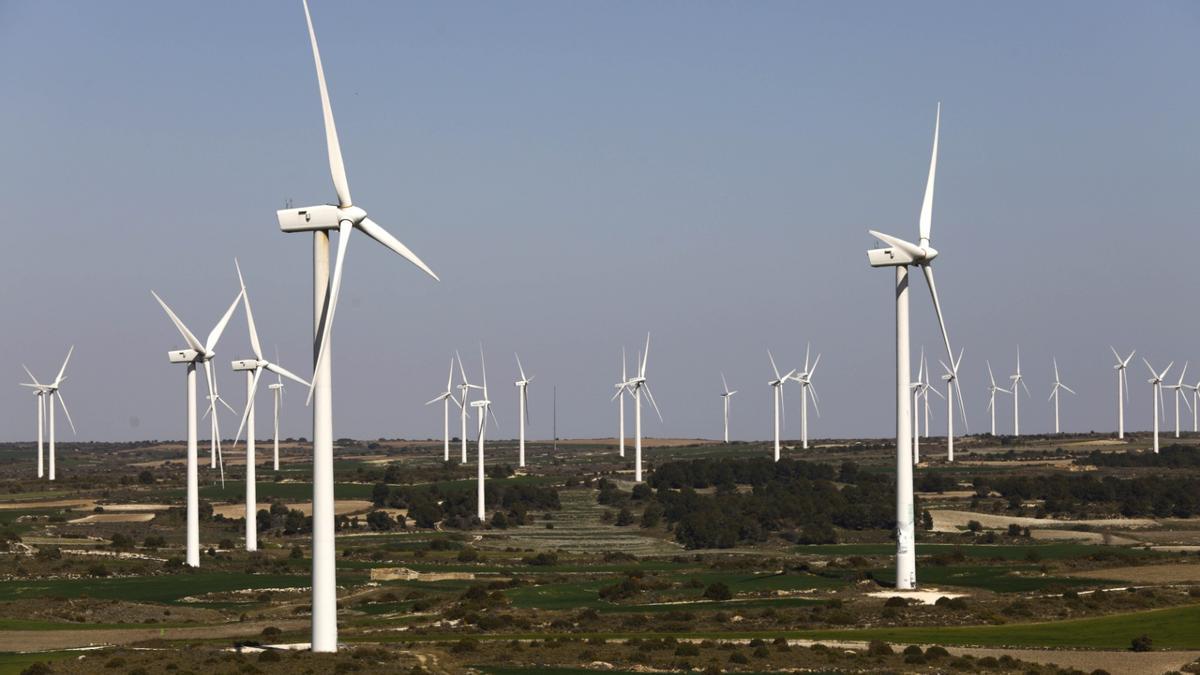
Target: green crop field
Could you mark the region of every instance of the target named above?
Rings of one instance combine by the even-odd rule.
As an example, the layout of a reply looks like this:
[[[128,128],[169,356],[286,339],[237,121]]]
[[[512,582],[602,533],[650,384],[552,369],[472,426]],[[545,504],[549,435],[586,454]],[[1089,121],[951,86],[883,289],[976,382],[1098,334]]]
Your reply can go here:
[[[1155,648],[1186,649],[1200,649],[1200,604],[1178,607],[1082,619],[990,626],[888,628],[816,631],[805,636],[816,639],[882,640],[891,642],[990,646],[1127,649],[1133,638],[1144,634],[1151,637]]]
[[[919,570],[918,577],[922,584],[979,588],[999,593],[1013,593],[1092,586],[1107,584],[1121,584],[1115,581],[1096,579],[1046,576],[1040,574],[1037,567],[1032,565],[1010,566],[996,566],[978,565],[974,566],[925,566]],[[895,582],[894,569],[877,568],[870,571],[876,579],[891,584]]]
[[[1060,560],[1086,558],[1097,555],[1119,556],[1142,559],[1165,556],[1159,552],[1129,547],[1099,547],[1090,544],[1058,543],[1019,545],[1002,544],[998,545],[977,544],[973,543],[967,545],[918,543],[917,552],[919,556],[960,553],[968,559],[1024,561],[1033,556],[1040,560]],[[842,544],[797,546],[792,549],[795,553],[825,556],[833,555],[890,556],[895,554],[895,544]]]
[[[252,574],[230,572],[198,572],[190,574],[110,578],[102,580],[92,579],[13,580],[0,582],[0,597],[15,599],[50,597],[76,598],[81,597],[168,603],[178,602],[181,598],[209,593],[262,588],[307,588],[311,580],[309,575]]]

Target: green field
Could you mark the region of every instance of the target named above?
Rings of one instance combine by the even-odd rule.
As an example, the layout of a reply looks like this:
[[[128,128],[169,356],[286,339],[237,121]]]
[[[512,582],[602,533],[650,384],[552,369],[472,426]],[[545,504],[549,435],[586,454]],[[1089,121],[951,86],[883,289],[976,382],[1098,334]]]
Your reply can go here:
[[[999,593],[1013,593],[1092,586],[1107,584],[1121,584],[1115,581],[1096,579],[1046,576],[1040,574],[1037,566],[1030,565],[1012,566],[999,566],[979,565],[975,566],[926,566],[918,570],[918,578],[922,584],[979,588]],[[894,585],[895,569],[877,568],[870,571],[877,580]]]
[[[208,593],[261,588],[301,588],[309,586],[311,579],[309,575],[254,574],[231,572],[199,572],[187,574],[96,579],[14,580],[0,582],[0,597],[12,600],[45,597],[77,598],[84,597],[123,600],[133,602],[150,602],[173,603],[184,597]]]
[[[1133,558],[1144,558],[1159,557],[1165,554],[1137,548],[1119,547],[1104,547],[1095,545],[1071,543],[1056,543],[1024,545],[948,544],[917,543],[917,556],[960,553],[969,559],[984,560],[994,559],[1016,561],[1028,560],[1032,554],[1040,560],[1060,560],[1086,558],[1097,555],[1127,556]],[[895,544],[841,544],[796,546],[793,551],[800,554],[827,556],[831,555],[890,556],[895,554]]]
[[[6,653],[0,653],[0,675],[17,675],[36,662],[50,662],[78,657],[80,652],[47,652],[34,654]]]

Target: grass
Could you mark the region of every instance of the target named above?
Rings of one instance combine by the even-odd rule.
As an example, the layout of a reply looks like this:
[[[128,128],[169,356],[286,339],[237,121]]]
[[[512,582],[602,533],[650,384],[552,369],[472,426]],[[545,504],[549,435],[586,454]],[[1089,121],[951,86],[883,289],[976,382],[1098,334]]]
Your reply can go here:
[[[150,602],[173,603],[188,596],[257,588],[296,588],[309,586],[312,580],[308,575],[251,574],[232,572],[199,572],[188,574],[97,579],[16,580],[0,582],[0,596],[9,599],[52,597],[76,598],[85,597],[124,600],[132,602]],[[339,581],[346,582],[344,574]]]
[[[959,552],[969,559],[989,560],[996,559],[1015,561],[1029,560],[1031,554],[1042,560],[1061,560],[1085,558],[1097,555],[1106,555],[1136,558],[1146,558],[1160,556],[1164,554],[1137,548],[1111,547],[1072,543],[1028,544],[1011,544],[989,545],[971,543],[963,544],[948,544],[918,543],[917,550],[918,556],[926,556]],[[813,555],[834,555],[889,556],[895,554],[895,544],[843,544],[798,546],[793,549],[797,553]]]
[[[39,662],[50,662],[67,659],[77,658],[81,652],[59,651],[61,652],[29,653],[0,653],[0,675],[17,675],[33,664]]]
[[[1144,634],[1152,637],[1154,648],[1187,649],[1200,649],[1200,605],[1185,606],[1082,619],[989,626],[887,628],[819,631],[809,632],[805,637],[824,639],[868,640],[875,639],[893,642],[950,644],[954,645],[1071,648],[1128,649],[1133,638]]]
[[[968,566],[927,566],[918,569],[918,578],[922,584],[979,588],[999,593],[1010,593],[1040,591],[1056,588],[1068,588],[1121,583],[1110,580],[1041,576],[1036,566],[1029,565],[1013,566],[980,565]],[[894,583],[894,569],[878,568],[871,571],[876,579],[886,583]]]

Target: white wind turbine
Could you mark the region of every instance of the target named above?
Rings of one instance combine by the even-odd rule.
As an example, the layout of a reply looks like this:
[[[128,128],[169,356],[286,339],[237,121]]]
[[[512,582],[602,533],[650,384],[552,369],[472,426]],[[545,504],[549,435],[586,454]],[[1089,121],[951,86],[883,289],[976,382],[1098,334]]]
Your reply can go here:
[[[1115,349],[1110,344],[1110,348],[1117,360],[1117,364],[1113,366],[1118,372],[1118,439],[1124,439],[1124,405],[1129,396],[1126,369],[1136,350],[1130,352],[1129,356],[1122,359]]]
[[[1180,374],[1178,382],[1172,385],[1165,385],[1165,388],[1174,390],[1175,426],[1174,435],[1175,439],[1180,437],[1180,399],[1182,398],[1185,405],[1191,410],[1191,405],[1183,391],[1186,386],[1183,381],[1185,377],[1188,366],[1188,362],[1186,362]]]
[[[304,10],[316,71],[324,122],[328,160],[338,204],[279,210],[277,216],[282,232],[313,232],[314,358],[313,379],[308,398],[313,402],[313,553],[312,652],[337,652],[337,625],[335,525],[330,337],[337,304],[348,243],[352,232],[358,230],[408,260],[435,279],[433,271],[401,242],[367,216],[366,212],[352,202],[314,29],[306,0]],[[332,277],[329,273],[329,233],[332,229],[339,231],[339,244]]]
[[[960,349],[959,355],[953,362],[953,369],[943,361],[939,360],[945,371],[941,378],[946,382],[947,389],[945,398],[947,402],[947,462],[954,462],[954,403],[957,398],[960,413],[965,429],[969,428],[962,396],[961,389],[958,379],[958,373],[964,351]]]
[[[911,385],[913,393],[913,462],[915,466],[920,463],[919,447],[921,432],[921,423],[920,418],[922,401],[924,405],[925,427],[924,436],[928,437],[929,418],[928,420],[929,408],[928,400],[931,389],[938,397],[943,395],[936,389],[932,388],[928,380],[929,374],[926,359],[922,348],[919,371],[917,381]]]
[[[471,402],[471,407],[477,408],[478,426],[477,487],[477,516],[482,523],[485,519],[485,434],[488,414],[490,414],[497,427],[499,426],[494,414],[491,410],[491,403],[488,397],[487,389],[486,366],[482,346],[480,350],[482,378],[482,399]]]
[[[1192,401],[1190,406],[1193,416],[1193,432],[1200,431],[1200,426],[1197,425],[1200,420],[1200,381],[1195,385],[1184,385],[1184,387],[1192,391]]]
[[[803,371],[792,376],[801,386],[801,441],[803,450],[808,448],[808,434],[807,411],[810,389],[811,387],[812,401],[816,414],[820,418],[819,399],[812,381],[812,377],[819,363],[821,356],[820,352],[810,366],[810,345],[806,345],[805,363]]]
[[[268,371],[280,377],[286,377],[306,387],[311,384],[277,364],[264,359],[240,265],[235,260],[241,291],[241,296],[246,317],[250,342],[254,358],[232,361],[232,370],[246,373],[246,404],[234,442],[235,448],[244,428],[246,432],[245,516],[245,543],[247,551],[257,551],[257,542],[256,451],[255,399],[258,384],[263,372]],[[276,420],[278,410],[276,406]],[[278,435],[276,426],[276,440]]]
[[[887,248],[868,250],[871,267],[895,267],[896,335],[897,490],[897,538],[896,589],[912,589],[916,586],[915,521],[913,504],[912,453],[910,434],[909,387],[910,367],[908,314],[908,266],[919,266],[924,274],[944,341],[948,359],[953,357],[939,302],[931,263],[939,252],[930,246],[931,227],[940,117],[939,103],[928,178],[919,221],[919,243],[915,244],[871,230],[873,236],[888,244]]]
[[[449,462],[450,457],[449,452],[449,406],[451,402],[457,405],[461,408],[463,407],[453,395],[452,388],[452,381],[454,365],[454,359],[451,357],[446,388],[444,392],[427,402],[426,405],[430,405],[438,402],[443,402],[443,410],[444,462]]]
[[[1166,374],[1173,365],[1173,361],[1160,373],[1156,372],[1147,360],[1143,357],[1144,362],[1152,376],[1148,381],[1152,386],[1153,408],[1153,451],[1156,455],[1159,451],[1159,422],[1162,412],[1161,408],[1162,398],[1161,386]]]
[[[1011,391],[997,386],[992,369],[990,365],[990,361],[987,361],[987,367],[990,381],[989,390],[989,402],[987,408],[990,413],[991,421],[991,435],[996,436],[996,393],[999,392],[1009,394],[1013,393]]]
[[[23,367],[33,383],[23,383],[24,386],[33,388],[38,399],[38,470],[40,478],[43,472],[42,457],[42,416],[46,415],[48,419],[48,480],[52,481],[56,480],[56,446],[55,413],[54,401],[57,399],[65,414],[74,435],[75,431],[74,426],[60,391],[60,387],[65,378],[65,370],[73,352],[73,346],[71,346],[54,381],[48,384],[42,384],[37,381],[27,367]],[[49,397],[49,401],[44,403],[44,397]]]
[[[1053,361],[1055,379],[1050,397],[1054,401],[1055,423],[1055,434],[1060,433],[1060,426],[1059,403],[1060,393],[1063,389],[1075,396],[1076,392],[1066,385],[1061,382],[1058,367],[1055,357]]]
[[[628,387],[632,394],[635,404],[635,482],[642,483],[642,444],[641,421],[641,394],[644,389],[648,398],[661,422],[663,421],[661,414],[647,383],[646,370],[650,337],[648,332],[645,349],[639,356],[639,366],[637,375],[629,381]]]
[[[460,433],[461,459],[461,464],[466,465],[468,461],[467,410],[471,389],[481,390],[481,386],[470,383],[466,375],[465,369],[460,355],[456,349],[455,356],[459,365],[461,380],[459,385],[460,395],[457,401],[460,408],[460,421],[461,429]]]
[[[730,401],[732,396],[738,392],[735,390],[730,391],[725,377],[722,371],[721,375],[723,386],[723,392],[721,395],[723,401],[724,415],[724,443],[729,444],[729,421]]]
[[[513,384],[518,388],[519,398],[519,467],[524,468],[526,464],[525,457],[525,427],[529,420],[527,392],[527,387],[534,377],[526,377],[518,355],[515,354],[520,374],[520,379]]]
[[[268,389],[272,392],[273,396],[274,424],[273,422],[273,471],[279,472],[279,442],[280,414],[281,400],[284,388],[282,381],[282,377],[277,375],[277,382],[268,385]],[[278,362],[278,349],[276,349],[276,357]]]
[[[775,378],[767,383],[772,387],[773,403],[774,456],[774,461],[779,462],[781,454],[780,436],[781,422],[785,423],[786,415],[784,397],[784,387],[787,381],[795,375],[795,369],[790,370],[785,376],[780,374],[770,350],[768,350],[768,355]]]
[[[33,388],[32,392],[36,399],[37,423],[37,478],[44,478],[44,446],[45,402],[44,398],[48,393],[44,385],[39,384],[28,368],[22,365],[31,381],[30,383],[19,383],[23,386]]]
[[[1017,353],[1017,362],[1015,374],[1010,376],[1012,383],[1012,394],[1014,398],[1014,436],[1020,436],[1019,417],[1019,394],[1020,388],[1023,388],[1028,396],[1032,396],[1024,382],[1020,368],[1020,352],[1018,346]]]
[[[624,394],[629,393],[629,379],[627,375],[626,356],[625,348],[622,346],[621,373],[621,380],[614,385],[616,392],[611,400],[618,400],[619,416],[619,434],[618,438],[619,450],[619,456],[623,458],[625,455],[625,401]]]
[[[187,522],[186,537],[186,564],[192,567],[199,567],[199,523],[196,394],[195,372],[197,363],[203,364],[211,396],[214,389],[211,361],[215,356],[214,348],[242,297],[240,289],[232,303],[209,334],[205,342],[201,343],[164,301],[152,290],[152,294],[164,310],[187,344],[187,349],[168,351],[169,362],[186,364],[186,392],[187,450],[186,489],[187,499],[186,518]]]

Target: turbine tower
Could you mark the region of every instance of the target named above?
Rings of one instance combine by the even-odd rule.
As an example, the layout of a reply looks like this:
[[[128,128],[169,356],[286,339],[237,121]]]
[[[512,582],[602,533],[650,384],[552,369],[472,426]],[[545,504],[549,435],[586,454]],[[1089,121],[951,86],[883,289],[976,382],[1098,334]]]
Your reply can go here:
[[[524,468],[526,464],[525,455],[525,427],[529,420],[527,393],[527,387],[534,377],[526,377],[518,355],[515,354],[520,374],[520,379],[513,384],[518,388],[519,398],[519,467]]]
[[[888,244],[887,248],[868,250],[871,267],[895,267],[896,339],[897,509],[896,588],[911,589],[916,585],[915,527],[913,502],[912,453],[910,434],[909,387],[910,368],[909,359],[909,310],[908,306],[909,266],[919,266],[924,274],[944,341],[948,359],[953,357],[937,293],[931,263],[939,252],[930,246],[931,227],[940,117],[939,103],[929,173],[919,221],[919,243],[915,244],[871,230],[874,237]]]
[[[913,461],[914,465],[920,464],[919,453],[919,439],[921,435],[920,406],[924,402],[924,416],[925,420],[924,437],[928,437],[929,417],[929,395],[930,391],[939,396],[944,398],[940,391],[931,387],[929,380],[929,370],[923,348],[920,359],[920,366],[917,381],[912,385],[914,398],[913,403],[914,422],[913,427]]]
[[[268,385],[268,389],[272,392],[273,398],[274,419],[273,430],[273,471],[279,472],[279,437],[280,407],[284,386],[282,382],[282,377],[277,375],[277,382]],[[278,361],[278,349],[276,355]]]
[[[214,388],[211,362],[215,355],[214,349],[229,320],[242,298],[242,293],[240,289],[232,303],[209,334],[205,343],[201,343],[164,301],[155,292],[151,292],[188,345],[187,349],[168,351],[169,362],[186,364],[186,419],[187,423],[186,516],[186,565],[199,568],[199,520],[196,398],[195,370],[198,363],[203,364],[211,397]]]
[[[477,466],[477,514],[481,524],[485,519],[485,436],[487,416],[491,415],[498,429],[498,422],[491,410],[491,403],[488,397],[487,388],[486,367],[482,346],[480,348],[482,378],[483,382],[482,389],[482,399],[471,402],[472,407],[476,408],[478,419],[477,445],[478,449]]]
[[[452,387],[452,381],[454,365],[454,358],[451,357],[446,388],[444,392],[427,402],[426,405],[430,405],[438,402],[443,402],[443,410],[444,462],[449,462],[450,457],[449,452],[449,445],[450,441],[449,432],[449,404],[452,402],[462,408],[462,404],[453,396]]]
[[[31,381],[30,383],[20,383],[21,386],[33,388],[32,392],[36,399],[37,425],[37,478],[44,478],[44,424],[45,420],[44,397],[47,393],[45,387],[39,383],[25,365],[22,365]]]
[[[43,425],[43,416],[48,417],[48,480],[52,481],[56,480],[56,446],[55,413],[54,401],[57,399],[68,421],[73,433],[76,433],[70,416],[60,391],[60,387],[65,378],[65,370],[73,353],[73,346],[71,346],[55,379],[51,383],[41,384],[23,364],[23,368],[33,383],[21,383],[27,387],[33,388],[38,399],[38,474],[41,478],[43,474],[42,445]],[[43,397],[48,397],[49,401],[45,402]]]
[[[1053,360],[1055,378],[1050,398],[1054,400],[1055,423],[1055,435],[1060,433],[1059,399],[1061,390],[1065,390],[1075,396],[1076,392],[1066,385],[1061,382],[1058,367],[1055,357]]]
[[[433,271],[401,242],[367,216],[366,212],[352,201],[308,3],[304,0],[304,9],[322,107],[330,172],[337,197],[338,204],[285,209],[276,212],[280,227],[283,232],[311,232],[313,237],[314,353],[313,379],[308,398],[313,402],[313,465],[312,652],[337,652],[336,552],[335,545],[332,398],[330,336],[338,299],[348,242],[352,232],[358,230],[408,260],[436,280]],[[329,233],[332,229],[339,231],[339,243],[332,277],[329,272]]]
[[[729,444],[729,419],[730,401],[732,396],[738,392],[735,390],[730,390],[723,372],[721,374],[723,386],[723,392],[721,395],[723,401],[724,415],[724,443]]]
[[[264,359],[240,265],[235,260],[241,291],[241,296],[246,317],[250,342],[254,358],[232,361],[232,369],[246,373],[246,404],[234,442],[235,448],[244,428],[246,432],[245,516],[245,543],[247,551],[257,551],[257,518],[256,473],[255,398],[259,381],[264,371],[269,371],[280,377],[286,377],[307,387],[310,383],[278,365]]]
[[[803,371],[792,376],[801,386],[801,440],[803,449],[808,449],[808,434],[807,411],[810,387],[812,391],[812,400],[815,412],[820,418],[819,405],[819,398],[812,383],[812,377],[819,363],[821,356],[820,352],[810,366],[810,345],[806,345],[805,363]]]
[[[1020,437],[1019,416],[1019,389],[1023,387],[1028,397],[1031,395],[1023,380],[1020,368],[1020,352],[1018,346],[1017,353],[1017,362],[1015,374],[1010,376],[1012,383],[1012,394],[1014,398],[1014,436]]]
[[[1188,366],[1188,362],[1186,362],[1180,374],[1178,382],[1172,385],[1164,385],[1166,388],[1174,391],[1175,422],[1174,438],[1180,438],[1180,400],[1182,397],[1184,404],[1191,410],[1191,405],[1183,391],[1186,386],[1183,381],[1185,377]]]
[[[947,462],[954,462],[954,403],[956,399],[965,429],[969,428],[962,396],[961,389],[958,379],[958,372],[964,350],[960,349],[959,355],[953,362],[953,367],[947,366],[944,361],[939,360],[945,371],[941,378],[946,382],[947,419]]]
[[[1117,408],[1118,414],[1118,439],[1124,439],[1124,405],[1128,399],[1128,386],[1126,368],[1136,352],[1136,350],[1130,352],[1129,356],[1122,359],[1115,349],[1110,344],[1110,348],[1117,360],[1117,364],[1113,367],[1118,371],[1118,404]]]
[[[1173,365],[1173,361],[1160,373],[1156,372],[1147,360],[1143,357],[1144,362],[1152,376],[1148,381],[1152,386],[1153,408],[1153,452],[1158,455],[1159,449],[1159,422],[1162,411],[1162,395],[1161,386],[1166,374]]]
[[[795,369],[791,370],[785,375],[780,375],[772,354],[768,349],[768,355],[775,378],[767,383],[772,387],[773,401],[774,455],[774,461],[779,462],[781,454],[780,435],[781,421],[785,422],[785,405],[783,397],[784,387],[788,379],[795,375]]]
[[[1193,416],[1193,433],[1200,431],[1200,426],[1197,425],[1200,420],[1200,381],[1195,385],[1184,385],[1184,387],[1192,391],[1192,401],[1190,406]]]
[[[456,349],[455,356],[459,365],[461,379],[459,384],[460,396],[457,402],[460,408],[460,422],[461,428],[460,435],[461,457],[461,464],[466,465],[468,461],[467,408],[469,401],[469,394],[471,389],[482,389],[477,385],[470,383],[465,373],[465,369],[460,355]]]
[[[650,338],[650,334],[648,332],[645,349],[639,356],[639,366],[637,375],[629,381],[628,387],[631,391],[635,402],[635,482],[642,483],[642,444],[641,421],[641,394],[644,389],[647,396],[662,423],[662,415],[648,386],[646,376],[646,368]]]
[[[997,392],[1011,394],[1011,391],[997,386],[992,369],[990,365],[990,361],[987,361],[987,367],[990,381],[989,390],[989,402],[987,408],[990,413],[991,421],[991,435],[996,436],[996,398],[995,396]]]

